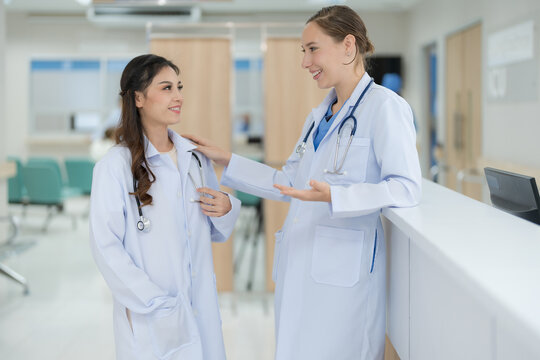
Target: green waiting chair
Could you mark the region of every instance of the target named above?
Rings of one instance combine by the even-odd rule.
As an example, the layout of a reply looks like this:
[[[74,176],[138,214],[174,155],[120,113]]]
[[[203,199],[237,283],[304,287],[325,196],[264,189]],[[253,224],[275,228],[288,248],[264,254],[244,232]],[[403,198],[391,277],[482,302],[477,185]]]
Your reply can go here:
[[[62,212],[64,208],[64,200],[62,182],[58,172],[53,168],[45,164],[29,163],[23,166],[23,178],[27,193],[28,204],[33,205],[42,205],[47,206],[48,212],[43,228],[44,233],[46,231],[55,211]]]
[[[257,249],[259,241],[259,236],[262,229],[262,203],[261,198],[250,194],[239,191],[235,191],[235,195],[241,202],[243,207],[249,207],[254,208],[255,211],[253,216],[254,218],[247,221],[244,229],[242,229],[243,240],[234,261],[234,272],[237,273],[241,264],[247,247],[251,241],[252,246],[249,273],[246,289],[247,291],[251,291],[253,287],[257,254]]]
[[[8,200],[9,204],[21,204],[26,205],[26,190],[24,184],[22,170],[22,162],[18,157],[10,156],[7,159],[7,160],[16,164],[16,175],[8,179]]]
[[[65,198],[80,196],[83,192],[78,188],[70,187],[64,179],[60,166],[56,159],[49,157],[30,157],[27,162],[27,165],[47,166],[51,168],[55,172],[56,176],[60,179],[62,196]]]
[[[70,188],[79,189],[80,192],[85,195],[90,195],[92,182],[93,171],[94,163],[91,159],[85,158],[74,158],[66,158],[64,162],[67,175],[68,179],[68,184]]]

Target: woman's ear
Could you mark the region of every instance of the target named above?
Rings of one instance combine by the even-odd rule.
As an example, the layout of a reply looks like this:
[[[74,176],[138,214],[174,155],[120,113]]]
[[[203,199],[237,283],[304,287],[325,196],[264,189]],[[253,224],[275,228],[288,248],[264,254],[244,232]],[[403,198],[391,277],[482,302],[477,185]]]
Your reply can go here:
[[[345,47],[346,55],[349,57],[353,57],[356,53],[356,38],[351,34],[349,34],[344,38],[343,43]]]
[[[137,108],[142,108],[144,103],[145,98],[143,93],[139,91],[135,91],[134,93],[135,99],[135,104]]]

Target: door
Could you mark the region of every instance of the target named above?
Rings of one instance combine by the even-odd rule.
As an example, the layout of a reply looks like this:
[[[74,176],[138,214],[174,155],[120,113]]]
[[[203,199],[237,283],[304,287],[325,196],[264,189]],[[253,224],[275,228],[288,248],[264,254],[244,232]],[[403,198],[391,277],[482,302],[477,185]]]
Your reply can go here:
[[[481,74],[481,51],[482,47],[481,32],[481,25],[479,24],[448,37],[446,43],[446,133],[444,149],[446,166],[448,166],[448,172],[446,178],[446,186],[455,190],[461,189],[462,193],[480,201],[482,195],[478,162],[481,156],[482,143]]]
[[[231,146],[231,111],[230,107],[231,75],[232,69],[230,40],[223,38],[168,38],[164,39],[154,38],[150,44],[150,52],[162,56],[173,61],[180,68],[180,77],[183,84],[184,103],[182,107],[182,114],[180,123],[170,128],[179,133],[188,133],[200,135],[210,139],[223,148],[230,150]],[[226,243],[213,243],[212,247],[218,291],[233,291],[233,250],[232,237]],[[216,167],[216,172],[219,178],[223,169]]]
[[[328,91],[319,89],[307,71],[301,67],[302,55],[299,38],[268,38],[266,42],[266,49],[264,65],[265,105],[265,163],[280,169],[294,149],[293,148],[301,134],[302,128],[306,118],[312,108],[316,107],[324,98]],[[274,250],[274,233],[282,227],[288,210],[288,203],[264,200],[266,251],[266,282],[268,291],[273,291],[272,271]]]

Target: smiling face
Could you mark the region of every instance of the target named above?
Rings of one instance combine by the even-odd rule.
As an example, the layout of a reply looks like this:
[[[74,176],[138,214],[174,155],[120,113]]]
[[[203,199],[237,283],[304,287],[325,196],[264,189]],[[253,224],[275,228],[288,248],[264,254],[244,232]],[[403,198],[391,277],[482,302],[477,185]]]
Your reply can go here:
[[[347,59],[347,53],[349,50],[346,43],[348,41],[337,42],[331,37],[323,32],[321,28],[314,22],[311,22],[306,25],[302,34],[302,50],[304,54],[302,62],[302,67],[308,70],[311,74],[314,80],[316,80],[319,88],[324,89],[335,87],[350,75],[350,67],[343,66]]]
[[[135,102],[140,115],[143,126],[146,130],[150,127],[166,127],[180,122],[180,116],[183,99],[181,92],[183,86],[180,81],[179,77],[173,69],[168,66],[164,66],[153,79],[150,85],[143,92],[135,91]]]

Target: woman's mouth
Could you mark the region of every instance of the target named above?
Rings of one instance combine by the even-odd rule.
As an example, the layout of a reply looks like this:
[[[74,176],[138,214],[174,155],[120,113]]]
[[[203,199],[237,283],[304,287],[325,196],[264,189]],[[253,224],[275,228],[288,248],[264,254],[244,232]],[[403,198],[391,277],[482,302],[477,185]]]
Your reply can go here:
[[[180,109],[181,107],[179,106],[175,106],[177,107],[172,107],[168,109],[178,114],[180,114]]]
[[[312,76],[314,80],[318,80],[318,77],[319,79],[321,72],[322,74],[322,70],[319,70],[317,71],[313,73],[312,72]]]

